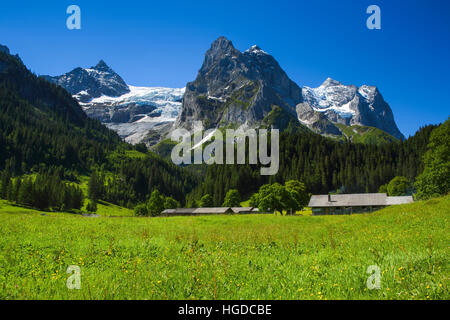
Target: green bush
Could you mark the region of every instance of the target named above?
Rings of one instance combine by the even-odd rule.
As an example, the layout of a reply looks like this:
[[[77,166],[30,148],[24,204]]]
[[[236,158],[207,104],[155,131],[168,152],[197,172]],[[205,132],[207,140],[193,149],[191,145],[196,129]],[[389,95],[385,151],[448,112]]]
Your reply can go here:
[[[232,189],[228,191],[225,197],[224,203],[221,205],[224,207],[239,207],[240,205],[241,198],[237,189]]]
[[[389,196],[402,196],[407,195],[411,193],[411,185],[410,181],[406,178],[401,176],[397,176],[391,180],[387,186],[387,192]]]
[[[148,203],[147,206],[148,213],[153,217],[161,215],[161,214],[164,209],[164,198],[160,193],[158,190],[154,190],[152,193]]]
[[[135,206],[134,210],[134,214],[137,216],[147,216],[148,214],[147,206],[144,204],[140,204],[136,206]]]
[[[164,204],[164,209],[172,209],[179,208],[181,206],[179,202],[173,198],[171,197],[165,197]]]

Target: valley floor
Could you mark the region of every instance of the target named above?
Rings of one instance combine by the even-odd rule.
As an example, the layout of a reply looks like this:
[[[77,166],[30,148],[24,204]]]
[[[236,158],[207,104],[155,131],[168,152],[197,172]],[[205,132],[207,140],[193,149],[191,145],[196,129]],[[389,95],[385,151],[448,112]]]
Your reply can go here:
[[[148,218],[123,217],[119,218],[91,218],[63,213],[44,213],[13,206],[0,201],[0,299],[444,299],[449,300],[450,250],[449,221],[450,213],[450,196],[442,198],[384,209],[373,214],[346,216],[276,216],[268,215]],[[69,290],[66,285],[67,267],[75,264],[81,268],[81,289]],[[368,266],[379,266],[381,273],[380,290],[367,289]]]

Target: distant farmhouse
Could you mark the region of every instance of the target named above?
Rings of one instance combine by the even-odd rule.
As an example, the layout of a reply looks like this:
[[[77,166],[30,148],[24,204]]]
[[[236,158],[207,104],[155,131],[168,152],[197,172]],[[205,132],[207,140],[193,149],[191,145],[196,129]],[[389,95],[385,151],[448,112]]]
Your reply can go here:
[[[187,208],[167,209],[162,212],[162,216],[180,216],[201,215],[227,214],[253,214],[258,213],[258,208],[250,207],[217,207],[213,208]]]
[[[405,204],[414,202],[413,197],[411,196],[390,197],[385,193],[369,193],[365,194],[349,194],[327,195],[313,195],[311,198],[308,206],[312,208],[313,215],[337,215],[372,212],[383,208],[387,206]]]

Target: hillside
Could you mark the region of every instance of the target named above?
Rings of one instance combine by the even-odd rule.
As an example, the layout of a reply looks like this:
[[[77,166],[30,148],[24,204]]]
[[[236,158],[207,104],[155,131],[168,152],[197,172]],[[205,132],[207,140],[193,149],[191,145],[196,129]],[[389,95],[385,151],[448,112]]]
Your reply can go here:
[[[0,144],[2,148],[0,155],[0,170],[6,168],[17,173],[24,173],[32,168],[44,165],[48,167],[56,167],[61,166],[70,170],[87,170],[92,162],[97,163],[104,161],[105,154],[122,144],[118,135],[105,127],[98,122],[87,117],[75,99],[63,89],[37,77],[29,71],[18,57],[0,51]]]
[[[450,299],[448,255],[450,195],[442,198],[383,209],[373,214],[346,216],[303,217],[262,215],[155,218],[89,218],[76,215],[52,213],[43,216],[39,212],[10,206],[0,201],[0,276],[4,285],[0,288],[0,299],[327,299],[439,299],[446,300]],[[66,270],[69,265],[79,265],[82,272],[81,290],[66,290]],[[368,266],[377,265],[381,270],[381,290],[368,290],[366,286]]]
[[[342,124],[335,124],[341,130],[342,134],[341,139],[347,139],[355,143],[374,144],[381,144],[386,143],[399,142],[399,140],[391,135],[382,130],[375,127],[362,126],[356,125],[350,126],[346,126]]]

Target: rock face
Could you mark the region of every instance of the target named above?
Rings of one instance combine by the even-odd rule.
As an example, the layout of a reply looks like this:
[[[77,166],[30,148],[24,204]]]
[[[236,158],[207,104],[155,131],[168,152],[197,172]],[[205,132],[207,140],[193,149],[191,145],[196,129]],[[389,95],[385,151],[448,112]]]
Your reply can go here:
[[[328,78],[322,85],[317,88],[304,87],[302,90],[304,101],[297,106],[297,113],[299,121],[316,132],[322,134],[339,135],[340,131],[335,124],[342,124],[347,126],[356,125],[375,127],[380,129],[399,139],[404,139],[403,134],[399,130],[395,122],[391,108],[384,100],[381,94],[376,87],[364,85],[358,88],[358,87],[351,85],[346,86],[335,80]]]
[[[196,80],[187,84],[180,115],[175,122],[174,127],[183,127],[191,130],[194,121],[201,120],[205,128],[243,125],[249,127],[260,125],[272,110],[276,107],[281,109],[285,117],[296,117],[296,105],[302,102],[302,93],[300,88],[289,78],[273,57],[256,46],[252,47],[244,52],[238,51],[228,39],[221,37],[212,43],[211,47],[206,53],[204,61]]]
[[[55,83],[65,88],[70,93],[76,97],[81,102],[87,103],[94,98],[98,98],[104,96],[117,97],[130,92],[128,86],[120,76],[116,73],[102,60],[96,66],[89,68],[77,68],[63,75],[54,77],[48,76],[42,76],[47,80]]]

